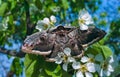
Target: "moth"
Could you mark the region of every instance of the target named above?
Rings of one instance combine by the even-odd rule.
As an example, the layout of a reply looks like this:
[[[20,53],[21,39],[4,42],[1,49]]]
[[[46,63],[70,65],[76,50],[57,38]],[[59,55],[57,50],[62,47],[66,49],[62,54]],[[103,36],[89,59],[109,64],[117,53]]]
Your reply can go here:
[[[83,55],[84,51],[85,48],[98,41],[102,39],[106,34],[106,32],[95,27],[88,27],[88,29],[86,30],[80,30],[80,28],[78,27],[65,26],[59,25],[61,26],[57,26],[57,27],[42,31],[43,32],[38,32],[31,35],[27,37],[24,41],[24,43],[22,47],[22,51],[26,53],[35,54],[44,56],[47,61],[54,61],[54,58],[57,56],[58,52],[63,52],[63,50],[67,47],[69,47],[70,48],[72,52],[71,51],[71,56],[76,57],[74,58],[79,58]]]

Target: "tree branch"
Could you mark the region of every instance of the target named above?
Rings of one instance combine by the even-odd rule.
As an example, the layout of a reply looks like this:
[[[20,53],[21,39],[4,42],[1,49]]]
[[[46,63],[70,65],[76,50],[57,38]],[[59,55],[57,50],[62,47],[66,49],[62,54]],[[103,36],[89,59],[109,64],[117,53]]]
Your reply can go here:
[[[29,5],[27,0],[24,0],[25,11],[26,15],[26,22],[27,30],[26,35],[28,35],[32,34],[33,31],[35,27],[35,24],[32,24],[30,18]]]
[[[20,57],[21,58],[25,56],[25,53],[21,51],[18,52],[10,50],[7,50],[3,48],[0,48],[0,53],[3,53],[11,56]]]
[[[12,71],[10,71],[8,72],[6,77],[13,77],[15,73]]]
[[[26,27],[27,31],[26,32],[26,36],[29,35],[31,35],[32,34],[36,24],[32,24],[30,19],[30,15],[29,8],[28,0],[24,0],[25,11],[26,17]],[[25,53],[21,51],[23,50],[21,50],[18,52],[10,50],[4,49],[5,48],[0,48],[0,53],[3,53],[11,56],[20,57],[21,58],[25,56]]]

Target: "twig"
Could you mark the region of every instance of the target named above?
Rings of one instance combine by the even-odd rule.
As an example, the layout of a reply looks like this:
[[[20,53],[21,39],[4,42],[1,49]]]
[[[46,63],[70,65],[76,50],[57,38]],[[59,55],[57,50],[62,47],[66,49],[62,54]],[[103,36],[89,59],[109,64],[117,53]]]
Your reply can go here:
[[[27,0],[24,0],[25,11],[26,15],[26,22],[27,30],[26,35],[28,35],[32,34],[33,31],[35,27],[35,24],[32,24],[30,18],[29,5]]]
[[[7,50],[3,48],[0,48],[0,53],[3,53],[11,56],[20,57],[21,58],[25,56],[25,53],[21,51],[19,52],[14,51],[10,50]]]

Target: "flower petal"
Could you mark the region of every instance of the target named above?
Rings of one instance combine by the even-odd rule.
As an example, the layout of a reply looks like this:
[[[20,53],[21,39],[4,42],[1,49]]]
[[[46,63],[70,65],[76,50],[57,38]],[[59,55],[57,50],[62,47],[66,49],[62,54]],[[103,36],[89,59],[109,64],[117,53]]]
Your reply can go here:
[[[80,24],[79,22],[80,28],[80,30],[87,30],[88,28],[89,27],[83,24]]]
[[[78,16],[79,21],[80,19],[84,20],[86,25],[93,24],[94,24],[94,23],[91,16],[88,12],[89,11],[87,11],[84,9],[79,12],[79,18]]]
[[[67,71],[67,69],[68,63],[64,63],[62,66],[63,70]]]
[[[93,63],[87,63],[86,66],[87,66],[87,70],[90,72],[94,72],[93,73],[97,70],[95,70],[95,64]]]
[[[52,15],[51,17],[50,15],[50,18],[51,22],[55,23],[56,21],[56,17]]]
[[[110,57],[109,63],[113,63],[114,61],[114,56],[113,55],[111,56]]]
[[[85,56],[84,55],[81,59],[82,64],[83,63],[88,62],[89,58]]]
[[[95,24],[94,23],[92,19],[91,17],[90,19],[85,21],[85,25]]]
[[[100,73],[100,77],[104,77],[103,76],[104,72],[103,74],[103,69],[101,69]]]
[[[68,62],[75,62],[75,59],[72,57],[68,57]]]
[[[47,24],[48,25],[50,25],[50,22],[49,17],[48,19],[47,17],[43,19],[43,22]]]
[[[79,11],[79,18],[83,18],[83,19],[86,18],[86,16],[89,13],[84,9]],[[87,17],[88,17],[88,16]]]
[[[101,69],[100,65],[99,64],[95,64],[95,68],[98,73],[100,73]]]
[[[111,72],[109,71],[107,71],[105,72],[106,76],[110,76],[111,74]]]
[[[84,77],[83,73],[81,71],[77,71],[76,73],[76,77]]]
[[[72,66],[74,70],[75,69],[79,69],[80,67],[80,62],[73,62]]]
[[[103,62],[103,58],[102,54],[97,54],[95,57],[95,59],[96,61]]]
[[[63,52],[59,52],[58,55],[58,57],[63,57],[65,54]]]
[[[89,11],[83,10],[84,13],[81,17],[82,19],[89,20],[92,18],[90,14],[87,12]]]
[[[103,76],[107,76],[107,77],[111,75],[111,72],[107,70],[103,70]]]
[[[85,72],[85,77],[93,77],[93,75],[89,72]]]
[[[71,49],[70,48],[66,48],[65,47],[64,52],[67,56],[70,56],[71,54]]]
[[[115,70],[113,68],[109,63],[108,67],[108,71],[113,72]]]
[[[41,20],[38,20],[37,24],[35,28],[39,30],[40,31],[42,31],[44,28],[45,23]]]
[[[56,58],[55,56],[55,63],[57,64],[61,64],[63,60],[62,58],[57,56]]]

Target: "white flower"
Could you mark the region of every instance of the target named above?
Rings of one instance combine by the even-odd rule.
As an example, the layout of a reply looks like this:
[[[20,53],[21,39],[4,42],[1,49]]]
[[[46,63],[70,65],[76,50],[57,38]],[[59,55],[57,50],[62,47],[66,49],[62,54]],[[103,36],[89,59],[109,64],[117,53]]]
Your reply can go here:
[[[98,54],[95,56],[91,54],[87,54],[87,56],[84,56],[81,58],[81,61],[82,63],[94,63],[95,66],[95,68],[94,68],[98,73],[100,73],[101,67],[100,64],[98,64],[94,62],[102,63],[104,60],[102,54]],[[87,57],[88,56],[88,57]]]
[[[64,63],[62,66],[63,70],[67,71],[68,63]]]
[[[80,68],[80,62],[73,62],[72,66],[75,70]]]
[[[51,17],[50,15],[50,19],[46,17],[42,20],[38,20],[36,27],[36,30],[37,28],[40,32],[41,31],[46,28],[50,28],[50,26],[53,26],[56,21],[56,17],[52,15]]]
[[[80,62],[73,62],[72,67],[74,68],[72,69],[78,70],[76,73],[76,77],[93,77],[92,73],[95,73],[96,72],[94,60],[94,56],[90,54],[89,54],[88,58],[87,56],[83,56],[80,61],[83,63],[81,65]]]
[[[64,52],[67,56],[70,56],[71,52],[71,49],[70,48],[66,48],[65,47]]]
[[[85,56],[84,55],[81,59],[81,63],[82,61],[84,63],[89,61],[89,58]]]
[[[87,63],[86,66],[87,66],[87,70],[90,72],[94,72],[93,73],[97,70],[95,70],[95,64],[93,63]]]
[[[76,77],[84,77],[83,73],[81,71],[77,71],[76,73]]]
[[[89,72],[85,72],[85,77],[93,77],[93,75]]]
[[[60,64],[63,62],[66,62],[64,63],[68,62],[67,63],[72,62],[76,61],[75,60],[71,55],[71,49],[69,48],[65,48],[63,52],[59,52],[57,57],[55,59],[55,63]]]
[[[100,72],[100,75],[101,77],[106,76],[110,76],[113,71],[114,73],[114,71],[113,67],[109,64],[109,66],[108,64],[106,69],[102,68]]]
[[[52,23],[55,23],[56,21],[56,17],[52,15],[51,17],[50,15],[50,19]]]
[[[82,64],[82,65],[78,62],[73,62],[72,67],[74,68],[72,69],[78,70],[76,73],[76,77],[89,77],[93,77],[92,72],[93,74],[96,70],[95,71],[95,67],[94,63],[90,63]],[[84,75],[85,73],[85,76]]]
[[[110,76],[113,71],[114,73],[114,66],[111,64],[114,63],[114,60],[112,56],[108,58],[103,62],[102,61],[100,68],[101,66],[100,75],[101,77],[104,76]]]
[[[69,48],[65,48],[63,52],[59,52],[57,57],[55,59],[55,63],[57,64],[61,64],[63,61],[64,65],[63,63],[63,68],[66,72],[67,70],[68,64],[75,61],[75,60],[71,55],[71,49]]]
[[[90,15],[85,9],[84,9],[80,11],[79,14],[78,20],[79,22],[80,30],[87,30],[88,29],[88,25],[93,24],[94,24],[94,23],[91,16]]]
[[[44,25],[46,25],[46,23],[42,20],[38,20],[36,27],[36,29],[39,29],[37,30],[42,31],[44,29]]]
[[[57,64],[61,64],[63,60],[64,59],[58,56],[56,57],[55,58],[55,63]]]
[[[91,62],[94,63],[95,61],[102,62],[103,61],[103,56],[101,54],[98,54],[95,56],[91,54],[87,54],[87,56],[84,56],[81,58],[81,61],[82,63]],[[87,57],[87,56],[89,56]]]
[[[48,25],[50,25],[50,21],[49,18],[45,17],[43,20],[44,23]]]

